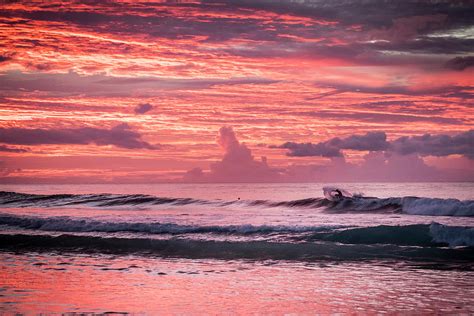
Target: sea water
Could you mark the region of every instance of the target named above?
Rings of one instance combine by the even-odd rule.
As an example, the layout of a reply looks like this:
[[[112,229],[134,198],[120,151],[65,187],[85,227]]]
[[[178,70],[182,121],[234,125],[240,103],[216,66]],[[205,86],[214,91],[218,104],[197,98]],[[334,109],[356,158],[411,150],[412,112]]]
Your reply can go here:
[[[9,313],[110,312],[136,313],[219,314],[281,314],[405,312],[433,312],[474,313],[474,183],[380,183],[314,184],[180,184],[110,185],[0,185],[0,204],[0,311]],[[332,201],[325,198],[322,191],[324,186],[335,186],[353,193],[355,197]]]

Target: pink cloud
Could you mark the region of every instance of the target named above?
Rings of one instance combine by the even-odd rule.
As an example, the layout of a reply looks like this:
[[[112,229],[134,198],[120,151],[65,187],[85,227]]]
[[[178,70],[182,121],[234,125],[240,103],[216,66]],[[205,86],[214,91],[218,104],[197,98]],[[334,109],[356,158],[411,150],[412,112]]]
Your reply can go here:
[[[218,134],[217,142],[224,151],[224,155],[221,161],[210,164],[210,172],[204,172],[199,168],[195,168],[187,172],[184,177],[184,181],[195,182],[270,182],[276,181],[279,177],[279,170],[269,167],[266,157],[262,157],[260,161],[256,160],[252,155],[250,149],[244,144],[238,141],[232,128],[230,127],[221,127]]]
[[[222,160],[211,164],[208,173],[199,168],[190,169],[184,176],[184,181],[189,182],[328,182],[401,181],[472,181],[474,177],[474,168],[461,170],[440,168],[426,164],[424,160],[416,153],[408,154],[401,154],[394,152],[370,151],[363,158],[363,162],[358,164],[349,162],[343,157],[332,157],[328,163],[323,165],[293,165],[280,169],[274,168],[268,165],[266,157],[262,157],[261,161],[255,160],[249,148],[244,144],[238,141],[232,127],[222,127],[219,131],[217,142],[225,152]]]

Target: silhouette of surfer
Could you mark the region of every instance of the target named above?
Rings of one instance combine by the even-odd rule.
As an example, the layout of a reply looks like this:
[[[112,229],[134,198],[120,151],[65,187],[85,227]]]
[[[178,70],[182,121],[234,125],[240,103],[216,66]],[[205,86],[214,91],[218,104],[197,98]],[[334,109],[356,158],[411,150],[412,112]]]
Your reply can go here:
[[[335,192],[334,197],[338,199],[341,199],[343,196],[342,192],[338,189],[336,189],[332,192]]]

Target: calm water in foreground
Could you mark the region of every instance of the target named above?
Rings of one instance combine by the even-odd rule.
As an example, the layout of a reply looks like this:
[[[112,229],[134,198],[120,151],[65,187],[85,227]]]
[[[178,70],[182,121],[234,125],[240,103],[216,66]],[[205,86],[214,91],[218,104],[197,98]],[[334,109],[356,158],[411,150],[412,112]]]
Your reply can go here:
[[[342,188],[365,195],[333,202],[323,197],[323,184],[211,184],[107,185],[0,185],[0,313],[112,312],[160,314],[284,314],[405,312],[418,313],[474,313],[474,183],[386,183],[381,184],[339,184]]]

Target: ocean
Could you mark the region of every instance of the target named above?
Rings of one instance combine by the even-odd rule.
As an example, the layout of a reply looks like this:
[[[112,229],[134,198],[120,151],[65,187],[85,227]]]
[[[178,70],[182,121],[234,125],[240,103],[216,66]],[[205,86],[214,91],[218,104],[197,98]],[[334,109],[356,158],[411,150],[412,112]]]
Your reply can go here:
[[[294,183],[288,184],[202,184],[0,185],[0,313],[97,313],[196,314],[231,314],[400,313],[474,313],[474,183],[348,183],[344,184]],[[323,194],[323,187],[336,187],[351,195],[342,199]]]

